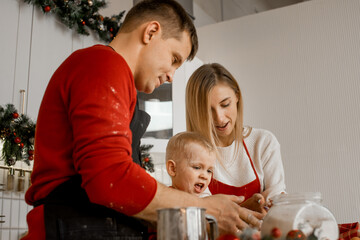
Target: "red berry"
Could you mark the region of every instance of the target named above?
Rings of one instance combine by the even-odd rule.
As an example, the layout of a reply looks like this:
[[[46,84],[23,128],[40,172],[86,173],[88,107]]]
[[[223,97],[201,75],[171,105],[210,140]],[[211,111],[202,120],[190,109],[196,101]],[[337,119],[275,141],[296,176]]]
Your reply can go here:
[[[17,136],[14,140],[15,143],[18,144],[21,142],[21,139],[18,137]]]
[[[45,12],[49,12],[51,9],[51,7],[47,5],[47,6],[44,7],[44,10]]]
[[[29,155],[28,158],[28,160],[33,160],[34,158],[34,156],[33,155]]]
[[[147,157],[145,158],[144,159],[145,162],[149,162],[149,158]]]
[[[304,240],[306,239],[306,235],[300,230],[292,230],[289,232],[288,233],[286,237],[287,240]]]
[[[30,155],[34,155],[34,150],[29,150],[28,153]]]
[[[87,23],[84,21],[81,22],[83,26],[84,25]]]
[[[111,26],[109,30],[111,32],[113,32],[113,28]]]
[[[281,230],[278,228],[276,227],[272,229],[271,234],[274,238],[279,238],[282,234]]]
[[[219,240],[238,240],[240,239],[235,236],[231,234],[224,234],[226,235],[222,235],[218,238],[216,239]]]
[[[21,148],[25,147],[24,146],[24,143],[20,143],[19,146]]]
[[[19,117],[19,114],[16,112],[15,111],[12,115],[13,118],[16,119]]]

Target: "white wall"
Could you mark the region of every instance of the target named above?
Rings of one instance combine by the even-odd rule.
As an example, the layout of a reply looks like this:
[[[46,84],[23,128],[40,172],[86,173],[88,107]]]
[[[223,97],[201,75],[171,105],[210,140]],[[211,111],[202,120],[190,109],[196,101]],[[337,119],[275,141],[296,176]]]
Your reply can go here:
[[[246,124],[272,131],[281,143],[288,192],[309,191],[321,191],[325,204],[334,214],[339,223],[360,221],[360,166],[358,162],[360,154],[360,126],[359,122],[360,110],[360,23],[360,0],[315,0],[291,6],[261,13],[199,28],[200,47],[198,57],[205,62],[219,62],[229,69],[238,80],[243,93],[245,110],[244,120]]]

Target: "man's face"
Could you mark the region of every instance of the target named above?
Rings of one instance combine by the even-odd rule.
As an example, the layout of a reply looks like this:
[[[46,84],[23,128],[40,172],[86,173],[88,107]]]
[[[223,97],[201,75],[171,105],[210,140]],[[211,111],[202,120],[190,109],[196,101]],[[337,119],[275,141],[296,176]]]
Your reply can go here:
[[[184,157],[176,162],[176,168],[175,175],[172,179],[172,183],[174,188],[193,194],[198,195],[206,190],[211,180],[213,172],[216,159],[216,156],[214,152],[210,152],[204,147],[196,143],[193,143],[187,147],[187,150],[189,158]]]
[[[180,40],[173,38],[169,38],[165,40],[161,37],[161,34],[156,34],[146,47],[141,50],[140,58],[136,67],[136,72],[134,72],[135,85],[138,91],[147,93],[151,93],[162,84],[167,81],[171,83],[176,69],[179,68],[189,55],[191,51],[191,43],[189,35],[187,32],[183,32]]]

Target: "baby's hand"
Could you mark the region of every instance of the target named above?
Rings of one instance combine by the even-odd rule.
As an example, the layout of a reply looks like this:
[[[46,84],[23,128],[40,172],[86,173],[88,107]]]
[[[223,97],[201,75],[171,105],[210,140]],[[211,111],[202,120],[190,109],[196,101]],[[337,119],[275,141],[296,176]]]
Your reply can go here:
[[[265,216],[267,212],[268,208],[266,205],[266,201],[262,194],[258,193],[255,193],[254,195],[245,201],[240,204],[241,207],[244,207],[257,212],[261,213]]]

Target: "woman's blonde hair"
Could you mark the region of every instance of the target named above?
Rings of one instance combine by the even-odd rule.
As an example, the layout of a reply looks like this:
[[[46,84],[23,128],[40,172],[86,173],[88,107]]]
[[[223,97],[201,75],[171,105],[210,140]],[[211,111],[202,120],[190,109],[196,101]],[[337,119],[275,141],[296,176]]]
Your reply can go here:
[[[237,143],[236,148],[239,149],[239,146],[242,146],[243,133],[243,104],[241,92],[237,82],[230,72],[221,65],[217,63],[213,63],[209,64],[205,64],[198,68],[190,77],[186,89],[186,119],[187,131],[191,131],[198,132],[205,137],[215,146],[219,146],[220,141],[216,133],[215,126],[212,115],[209,96],[212,89],[219,84],[225,84],[233,89],[238,99],[237,108],[237,117],[234,128],[235,139]]]

